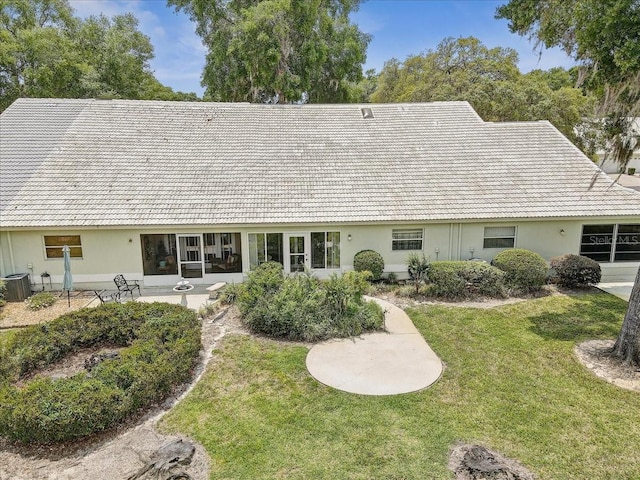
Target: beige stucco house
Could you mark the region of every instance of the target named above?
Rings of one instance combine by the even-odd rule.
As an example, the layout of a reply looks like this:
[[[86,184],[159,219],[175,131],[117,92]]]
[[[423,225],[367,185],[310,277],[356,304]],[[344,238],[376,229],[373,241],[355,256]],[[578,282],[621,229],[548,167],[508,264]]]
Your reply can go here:
[[[0,115],[0,275],[27,272],[38,285],[43,272],[50,274],[54,288],[62,282],[61,246],[71,246],[73,275],[76,288],[111,286],[116,273],[140,280],[145,287],[173,285],[183,277],[195,284],[210,284],[218,281],[239,282],[262,261],[280,261],[288,273],[308,268],[321,277],[352,268],[354,254],[363,249],[374,249],[385,257],[386,271],[406,275],[405,260],[410,252],[422,252],[433,260],[481,258],[488,261],[505,248],[516,247],[535,250],[546,258],[565,253],[583,253],[601,262],[605,279],[631,281],[640,265],[640,193],[617,185],[547,122],[485,123],[466,102],[409,104],[275,105],[99,100],[20,99]]]

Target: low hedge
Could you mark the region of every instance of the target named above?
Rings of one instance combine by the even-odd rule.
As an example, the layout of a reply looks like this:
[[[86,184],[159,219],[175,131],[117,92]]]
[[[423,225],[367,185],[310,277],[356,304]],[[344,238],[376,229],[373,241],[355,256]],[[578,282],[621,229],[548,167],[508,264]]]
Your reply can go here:
[[[504,273],[498,269],[484,262],[470,261],[435,261],[430,264],[428,278],[431,283],[429,287],[429,293],[436,296],[447,298],[467,298],[479,296],[503,298],[505,294],[503,281]]]
[[[552,257],[550,263],[551,267],[555,272],[557,283],[563,286],[570,287],[584,287],[599,283],[601,279],[601,268],[599,263],[587,257],[573,254],[568,254],[562,256]]]
[[[508,287],[517,291],[528,292],[539,290],[546,282],[549,268],[546,262],[542,256],[534,252],[528,250],[515,248],[502,251],[493,260],[491,264],[505,272],[505,282]]]
[[[72,312],[50,322],[30,327],[19,332],[3,345],[0,354],[0,433],[7,438],[22,442],[50,443],[74,439],[107,429],[138,411],[164,399],[176,385],[188,380],[201,348],[199,323],[196,313],[178,305],[128,302],[123,304],[114,303]],[[79,351],[91,347],[122,348],[118,357],[102,361],[88,373],[82,372],[67,378],[40,378],[24,381],[26,375]]]

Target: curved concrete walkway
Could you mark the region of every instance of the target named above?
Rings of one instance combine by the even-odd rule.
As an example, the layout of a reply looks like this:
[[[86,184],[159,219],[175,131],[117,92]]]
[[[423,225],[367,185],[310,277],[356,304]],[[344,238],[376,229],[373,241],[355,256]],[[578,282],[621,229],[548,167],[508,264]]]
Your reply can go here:
[[[415,327],[405,312],[391,303],[375,298],[366,298],[378,303],[385,311],[385,325],[387,332],[367,334],[360,337],[328,341],[311,347],[306,359],[306,365],[311,375],[321,383],[346,392],[368,395],[392,395],[417,391],[428,387],[440,377],[443,369],[442,363]]]

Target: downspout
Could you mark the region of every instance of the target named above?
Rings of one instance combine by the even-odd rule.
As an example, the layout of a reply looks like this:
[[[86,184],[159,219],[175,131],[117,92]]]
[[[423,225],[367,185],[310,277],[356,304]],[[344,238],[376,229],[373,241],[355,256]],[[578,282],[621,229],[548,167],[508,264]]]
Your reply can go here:
[[[448,256],[448,260],[453,260],[453,229],[454,224],[450,222],[449,227],[449,241]]]
[[[461,260],[461,245],[462,239],[461,230],[462,224],[458,223],[450,223],[449,242],[449,260]]]
[[[10,261],[11,269],[11,273],[15,273],[16,272],[15,267],[14,255],[13,253],[11,237],[11,232],[7,231],[7,240],[9,252]]]

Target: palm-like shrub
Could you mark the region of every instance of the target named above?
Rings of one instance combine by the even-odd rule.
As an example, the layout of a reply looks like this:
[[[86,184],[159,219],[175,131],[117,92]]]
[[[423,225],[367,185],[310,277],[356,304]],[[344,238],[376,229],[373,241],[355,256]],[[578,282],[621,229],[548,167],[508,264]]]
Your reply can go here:
[[[413,280],[416,294],[419,292],[421,285],[427,281],[430,265],[430,261],[423,253],[421,256],[415,253],[410,253],[408,256],[406,261],[410,278]]]

